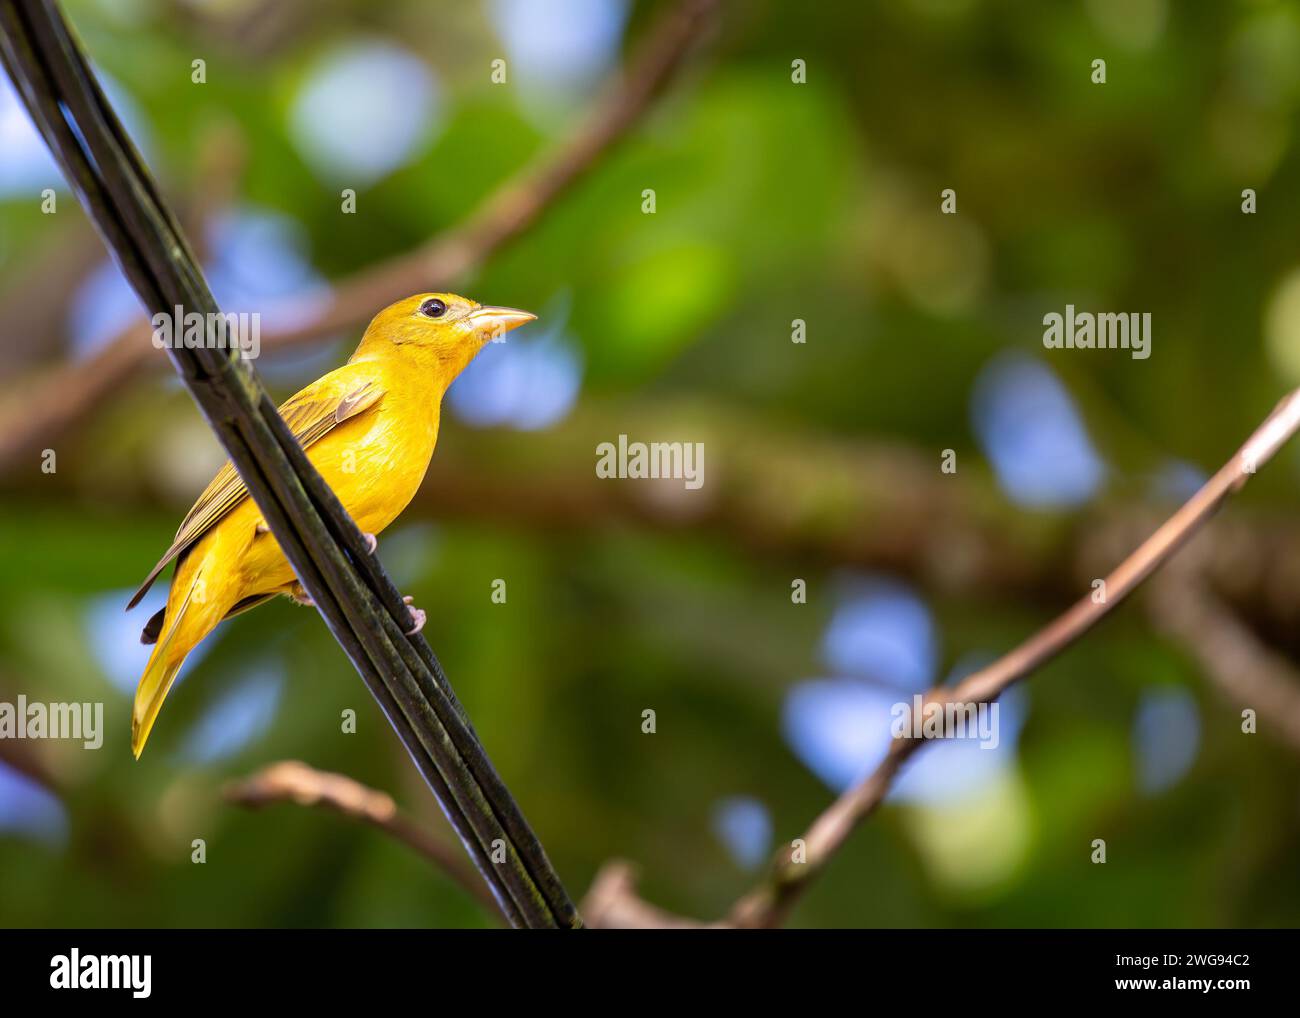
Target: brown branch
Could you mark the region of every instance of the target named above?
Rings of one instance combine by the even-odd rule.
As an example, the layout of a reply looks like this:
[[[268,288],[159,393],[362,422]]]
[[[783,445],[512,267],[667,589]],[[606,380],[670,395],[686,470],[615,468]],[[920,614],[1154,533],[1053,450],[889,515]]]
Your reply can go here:
[[[605,864],[598,872],[587,894],[579,905],[586,927],[596,929],[693,929],[724,926],[725,924],[711,924],[666,912],[646,902],[637,895],[635,888],[635,869],[628,861],[614,860]]]
[[[390,796],[370,788],[344,775],[319,771],[299,761],[283,761],[267,767],[244,779],[227,786],[223,794],[228,801],[254,809],[277,803],[288,803],[332,810],[350,819],[364,822],[392,836],[432,862],[496,918],[502,920],[500,908],[480,876],[465,860],[459,849],[401,813]]]
[[[443,871],[499,919],[500,909],[477,873],[465,863],[454,847],[399,811],[391,797],[342,774],[319,771],[300,761],[281,761],[227,786],[223,793],[227,801],[253,810],[282,803],[331,810],[351,820],[363,822],[407,845]],[[581,905],[584,924],[591,928],[698,928],[709,925],[693,919],[673,915],[645,902],[635,893],[635,873],[633,865],[617,859],[602,866]]]
[[[955,688],[931,690],[926,702],[971,704],[994,701],[1007,688],[1067,648],[1096,625],[1199,529],[1231,494],[1235,493],[1300,427],[1300,389],[1284,399],[1239,450],[1204,486],[1105,578],[1099,599],[1092,592],[1008,654],[963,680]],[[820,873],[858,825],[881,804],[906,760],[926,744],[922,739],[894,739],[885,758],[871,775],[840,797],[817,818],[802,838],[799,852],[779,852],[765,881],[735,904],[729,918],[736,926],[769,927],[781,924],[816,875]]]
[[[320,314],[308,323],[285,329],[269,329],[260,337],[263,351],[293,346],[363,325],[377,309],[411,293],[432,289],[462,276],[527,229],[633,127],[679,70],[712,19],[718,0],[681,0],[652,31],[631,66],[586,121],[564,145],[507,182],[461,224],[417,249],[336,283]],[[23,398],[0,412],[0,473],[7,473],[34,450],[47,447],[98,408],[147,362],[165,363],[154,356],[147,322],[133,325],[84,362],[67,363],[33,381]]]
[[[458,278],[529,227],[638,121],[693,48],[716,5],[716,0],[682,0],[652,33],[626,76],[562,148],[499,188],[464,224],[417,250],[378,265],[336,286],[331,299],[317,319],[299,328],[274,332],[263,339],[263,348],[288,346],[362,324],[375,310],[399,298],[429,288],[432,281]]]

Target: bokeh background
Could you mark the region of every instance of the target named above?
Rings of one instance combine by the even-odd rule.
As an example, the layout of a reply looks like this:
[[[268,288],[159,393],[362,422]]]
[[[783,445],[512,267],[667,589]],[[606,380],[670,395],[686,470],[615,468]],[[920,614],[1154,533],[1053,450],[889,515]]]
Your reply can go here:
[[[647,899],[682,914],[715,919],[759,877],[764,861],[885,752],[889,705],[1003,653],[1082,593],[1222,462],[1300,375],[1300,10],[1292,3],[914,1],[791,5],[730,4],[663,97],[535,226],[454,287],[482,301],[535,309],[542,320],[483,353],[452,389],[426,490],[379,544],[384,562],[430,616],[427,632],[483,740],[576,896],[609,858],[635,860]],[[58,470],[42,473],[40,447],[9,458],[0,475],[0,699],[104,701],[105,746],[0,741],[0,923],[8,925],[479,926],[492,920],[440,872],[371,828],[289,805],[251,813],[222,800],[223,785],[280,759],[299,759],[383,789],[434,831],[445,825],[364,688],[314,612],[278,602],[224,625],[191,659],[138,764],[128,751],[130,697],[146,656],[136,637],[163,590],[128,617],[122,607],[222,455],[159,353],[156,364],[49,443]],[[1272,654],[1270,713],[1153,589],[1006,697],[1001,747],[931,746],[818,882],[791,920],[803,926],[1292,925],[1300,914],[1300,747],[1281,715],[1300,701],[1293,671],[1300,587],[1299,456],[1288,448],[1188,551],[1244,646]],[[225,308],[291,322],[346,278],[454,226],[508,177],[567,138],[669,4],[623,0],[487,0],[473,3],[225,0],[74,0],[66,9],[146,158],[201,240],[212,287]],[[0,410],[12,422],[52,370],[91,357],[141,314],[5,82],[0,87]],[[595,445],[618,437],[705,442],[706,485],[594,479]],[[1042,349],[1042,315],[1065,307],[1153,314],[1153,355]],[[262,378],[279,398],[346,358],[357,331],[259,360]],[[1259,708],[1259,735],[1241,733],[1241,710]],[[941,189],[956,190],[957,215],[939,213]],[[343,187],[357,190],[357,214],[339,213]],[[40,212],[45,187],[58,189],[57,215]],[[1108,864],[1091,864],[1093,838],[1107,840]],[[207,840],[207,863],[190,862],[192,839]],[[206,60],[206,84],[190,84],[193,59]]]

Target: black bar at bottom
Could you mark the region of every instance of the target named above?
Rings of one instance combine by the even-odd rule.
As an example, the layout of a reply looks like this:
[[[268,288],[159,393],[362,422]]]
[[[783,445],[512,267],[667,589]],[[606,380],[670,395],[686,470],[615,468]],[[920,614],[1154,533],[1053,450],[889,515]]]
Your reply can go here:
[[[439,1010],[468,993],[490,997],[494,1010],[513,995],[536,1000],[539,990],[569,994],[584,1012],[617,1013],[649,994],[660,1011],[696,1013],[705,1002],[718,999],[728,1014],[753,995],[770,1008],[773,994],[821,1011],[831,1004],[867,1014],[884,1001],[957,1007],[984,1004],[1166,998],[1182,1005],[1197,998],[1221,1007],[1294,999],[1299,938],[1293,930],[1111,930],[591,931],[579,938],[497,931],[0,930],[0,998],[6,1006],[29,1003],[85,1007],[189,1004],[329,1005],[333,1012],[350,1003],[375,1005],[401,997]]]

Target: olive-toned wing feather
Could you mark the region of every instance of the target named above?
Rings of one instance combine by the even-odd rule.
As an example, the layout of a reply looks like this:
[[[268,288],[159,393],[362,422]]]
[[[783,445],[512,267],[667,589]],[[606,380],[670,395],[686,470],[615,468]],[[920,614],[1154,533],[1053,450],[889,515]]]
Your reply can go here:
[[[337,392],[323,393],[319,385],[310,386],[289,399],[278,409],[295,438],[305,450],[339,424],[373,407],[384,394],[384,389],[374,379],[365,379],[340,396]],[[197,541],[248,495],[247,488],[231,463],[227,461],[183,520],[169,549],[150,572],[127,606],[128,610],[138,604],[165,567]]]

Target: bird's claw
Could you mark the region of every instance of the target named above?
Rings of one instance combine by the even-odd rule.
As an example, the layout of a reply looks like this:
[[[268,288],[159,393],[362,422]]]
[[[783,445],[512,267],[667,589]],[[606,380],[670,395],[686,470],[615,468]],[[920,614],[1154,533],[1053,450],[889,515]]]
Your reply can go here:
[[[366,532],[366,533],[361,534],[367,546],[368,552],[373,555],[376,551],[377,547],[377,538],[375,534]]]
[[[426,612],[418,608],[413,605],[413,597],[408,595],[403,597],[403,602],[408,606],[413,620],[413,627],[407,631],[406,635],[411,636],[421,632],[427,620]]]

